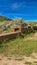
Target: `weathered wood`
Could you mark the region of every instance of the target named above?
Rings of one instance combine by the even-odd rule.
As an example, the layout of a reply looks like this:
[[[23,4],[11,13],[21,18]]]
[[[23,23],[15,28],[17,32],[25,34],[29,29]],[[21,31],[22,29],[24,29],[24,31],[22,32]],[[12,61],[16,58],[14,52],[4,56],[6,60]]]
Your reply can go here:
[[[9,39],[14,38],[19,34],[22,32],[9,32],[11,33],[0,34],[0,40],[4,40],[5,38],[5,40]]]

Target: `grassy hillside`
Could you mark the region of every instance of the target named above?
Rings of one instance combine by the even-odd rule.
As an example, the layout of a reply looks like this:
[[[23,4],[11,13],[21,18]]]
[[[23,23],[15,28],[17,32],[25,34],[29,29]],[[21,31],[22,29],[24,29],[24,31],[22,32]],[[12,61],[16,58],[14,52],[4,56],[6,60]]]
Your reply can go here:
[[[8,21],[10,21],[12,20],[4,16],[0,16],[0,21],[6,21],[4,20]]]
[[[35,22],[29,21],[31,22],[27,22],[27,24],[36,25],[37,23],[37,22]]]
[[[36,53],[37,52],[37,37],[34,36],[34,34],[30,34],[30,35],[24,36],[24,38],[17,37],[16,38],[8,41],[4,41],[4,42],[2,42],[2,46],[0,47],[0,53],[4,53],[5,55],[13,55],[14,54],[14,55],[26,55],[26,56],[29,56],[30,54],[34,52]],[[34,36],[34,37],[33,36]]]
[[[14,62],[14,64],[10,64],[10,65],[15,65],[15,64],[18,65],[17,62],[16,62],[18,60],[22,61],[22,56],[23,56],[23,61],[24,61],[23,65],[37,65],[37,55],[34,56],[34,54],[37,54],[37,31],[34,32],[31,32],[29,33],[30,28],[28,31],[26,31],[27,33],[24,32],[24,35],[22,31],[22,34],[21,35],[17,35],[16,38],[7,40],[4,39],[4,40],[0,40],[0,61],[2,61],[2,62],[0,62],[1,64],[2,65],[2,62],[3,62],[4,64],[3,65],[9,65],[8,62],[11,63],[11,61]],[[13,21],[12,20],[5,17],[0,16],[0,20],[1,22],[0,22],[0,35],[1,33],[8,33],[8,32],[11,32],[13,27],[15,27],[15,26],[17,27],[20,26],[22,22],[22,20],[19,20],[17,21],[17,20],[14,20]],[[32,26],[36,25],[36,27],[35,28],[37,29],[37,22],[28,22],[23,24],[23,26],[26,26],[30,24]],[[28,61],[28,58],[30,58],[30,60]],[[1,59],[1,56],[4,57]],[[22,62],[20,62],[21,64],[19,64],[20,65],[22,64]],[[14,61],[14,57],[16,61]],[[6,63],[4,63],[5,61],[6,60]],[[32,29],[34,31],[34,29]],[[20,56],[21,58],[19,58]],[[16,59],[15,56],[16,56]],[[6,59],[7,56],[7,59]],[[32,59],[33,59],[33,62]],[[4,21],[2,22],[2,21]],[[3,56],[3,55],[5,55]],[[24,21],[23,21],[24,22]],[[25,30],[25,29],[24,29]],[[32,55],[33,54],[33,55]],[[24,56],[25,56],[25,57]],[[18,58],[17,57],[18,57]],[[25,60],[26,59],[26,60]],[[4,61],[4,62],[3,62]],[[32,62],[31,62],[32,61]]]

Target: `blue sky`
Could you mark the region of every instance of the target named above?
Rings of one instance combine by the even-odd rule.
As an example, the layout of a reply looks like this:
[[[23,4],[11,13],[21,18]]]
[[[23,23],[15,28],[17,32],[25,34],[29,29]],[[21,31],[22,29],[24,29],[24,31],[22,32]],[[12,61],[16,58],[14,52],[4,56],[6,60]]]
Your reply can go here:
[[[37,0],[0,0],[0,15],[5,16],[9,18],[15,19],[22,18],[25,20],[37,20]]]

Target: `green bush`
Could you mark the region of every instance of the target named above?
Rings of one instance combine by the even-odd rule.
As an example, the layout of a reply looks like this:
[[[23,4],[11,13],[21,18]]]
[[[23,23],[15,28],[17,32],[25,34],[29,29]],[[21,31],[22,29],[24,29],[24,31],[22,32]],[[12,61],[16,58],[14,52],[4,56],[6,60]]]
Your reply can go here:
[[[33,26],[33,29],[37,31],[37,26]]]
[[[2,47],[2,40],[0,40],[0,47]]]

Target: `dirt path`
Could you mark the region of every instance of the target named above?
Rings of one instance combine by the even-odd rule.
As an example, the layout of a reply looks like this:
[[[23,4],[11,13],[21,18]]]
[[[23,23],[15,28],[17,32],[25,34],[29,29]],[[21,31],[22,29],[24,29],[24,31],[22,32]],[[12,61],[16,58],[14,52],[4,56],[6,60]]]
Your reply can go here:
[[[36,37],[37,37],[37,32],[33,35]]]
[[[21,56],[15,56],[7,57],[3,55],[0,55],[0,65],[27,65],[24,63],[28,62],[31,62],[33,64],[35,61],[37,64],[37,54],[35,53],[33,53],[29,56],[31,57]]]

